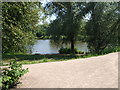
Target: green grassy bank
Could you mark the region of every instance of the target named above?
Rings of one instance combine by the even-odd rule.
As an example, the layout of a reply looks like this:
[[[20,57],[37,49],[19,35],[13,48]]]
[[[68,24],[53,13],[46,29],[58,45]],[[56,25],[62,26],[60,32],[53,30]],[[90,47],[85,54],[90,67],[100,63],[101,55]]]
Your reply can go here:
[[[73,59],[79,58],[82,56],[78,55],[59,55],[61,54],[57,55],[38,55],[24,54],[15,54],[13,55],[3,54],[2,58],[3,60],[2,59],[2,64],[5,65],[9,63],[11,61],[12,61],[16,60],[18,63],[23,64],[32,64],[37,63],[50,62],[59,61],[63,61]]]
[[[63,61],[74,59],[82,58],[86,58],[96,56],[101,56],[99,55],[90,53],[85,55],[78,54],[74,55],[66,54],[50,54],[52,55],[48,54],[47,55],[43,55],[39,54],[41,55],[26,54],[3,54],[2,56],[2,60],[1,65],[7,65],[10,63],[8,62],[15,61],[16,61],[21,64],[32,64],[39,63],[48,62]],[[101,55],[103,55],[113,52],[119,52],[120,51],[120,47],[118,50],[118,48],[116,49],[111,49],[113,50],[109,49],[105,49]]]

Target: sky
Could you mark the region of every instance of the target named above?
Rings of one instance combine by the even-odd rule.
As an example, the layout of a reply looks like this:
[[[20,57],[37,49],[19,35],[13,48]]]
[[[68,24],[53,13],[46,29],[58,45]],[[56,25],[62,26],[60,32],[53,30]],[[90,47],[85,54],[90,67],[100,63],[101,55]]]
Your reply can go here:
[[[49,22],[52,21],[56,19],[56,16],[53,14],[54,15],[48,16],[47,20],[46,18],[47,23],[51,23]],[[41,1],[43,8],[45,5],[48,1],[49,0],[44,0],[42,1]],[[39,24],[43,24],[43,22],[39,21]]]

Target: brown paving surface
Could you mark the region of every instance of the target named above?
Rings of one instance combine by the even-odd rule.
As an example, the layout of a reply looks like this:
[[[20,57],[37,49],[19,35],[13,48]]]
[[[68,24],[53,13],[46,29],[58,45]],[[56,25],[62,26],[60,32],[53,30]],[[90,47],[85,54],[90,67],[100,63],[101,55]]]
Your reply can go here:
[[[21,82],[23,83],[17,87],[20,88],[117,88],[118,86],[118,53],[112,53],[110,54],[106,54],[108,55],[94,57],[82,59],[78,59],[66,61],[56,62],[40,63],[38,64],[24,65],[24,68],[29,68],[29,72],[23,76]]]

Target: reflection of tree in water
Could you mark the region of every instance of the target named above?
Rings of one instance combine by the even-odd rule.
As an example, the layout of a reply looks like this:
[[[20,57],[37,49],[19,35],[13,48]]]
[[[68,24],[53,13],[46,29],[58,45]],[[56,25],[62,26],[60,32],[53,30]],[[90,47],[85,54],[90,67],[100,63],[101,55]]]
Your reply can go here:
[[[50,40],[50,46],[53,46],[51,47],[59,49],[62,48],[70,48],[70,43],[69,42],[65,43],[61,42],[63,41],[55,42],[53,41],[55,40]],[[89,51],[87,45],[87,43],[85,42],[76,41],[75,44],[75,48],[77,48],[77,49],[82,51],[87,52]]]
[[[30,54],[32,54],[32,51],[33,45],[29,45],[27,48],[27,52]]]
[[[67,48],[65,47],[70,48],[70,44],[64,44],[66,43],[63,44],[62,42],[56,43],[52,40],[48,39],[44,40],[37,40],[37,42],[32,46],[27,47],[28,49],[28,53],[36,53],[47,54],[51,54],[58,53],[58,51],[61,47],[65,48]],[[87,52],[86,51],[88,50],[87,45],[86,43],[78,41],[77,43],[76,41],[75,48],[76,48],[81,51]]]
[[[27,47],[27,52],[30,54],[32,54],[33,50],[33,46],[38,42],[37,40],[34,42],[35,43],[28,46]]]
[[[59,49],[59,48],[64,47],[70,47],[70,43],[66,43],[68,42],[64,43],[61,41],[55,42],[54,40],[50,40],[50,45],[53,47],[55,47]]]

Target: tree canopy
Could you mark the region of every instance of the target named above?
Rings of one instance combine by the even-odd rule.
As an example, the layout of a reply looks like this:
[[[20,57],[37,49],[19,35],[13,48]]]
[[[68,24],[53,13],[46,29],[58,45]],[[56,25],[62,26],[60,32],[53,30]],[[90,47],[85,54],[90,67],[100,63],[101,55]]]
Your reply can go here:
[[[71,53],[74,53],[74,45],[76,40],[77,40],[80,30],[80,28],[81,22],[83,18],[89,11],[92,6],[92,4],[88,3],[72,2],[55,2],[51,3],[51,2],[46,5],[46,10],[48,10],[50,14],[51,14],[51,13],[56,15],[57,17],[57,19],[52,22],[48,31],[50,35],[51,35],[53,40],[58,43],[58,41],[62,41],[63,43],[67,42],[71,43]],[[52,7],[52,11],[51,9]]]
[[[49,14],[55,14],[57,18],[57,19],[53,21],[50,25],[48,32],[52,37],[53,40],[58,43],[58,41],[67,42],[65,43],[70,42],[71,44],[71,53],[74,53],[74,45],[75,41],[77,41],[79,37],[80,36],[86,39],[83,40],[86,41],[88,44],[89,50],[92,52],[100,54],[106,47],[115,47],[118,43],[118,32],[120,24],[120,20],[119,18],[120,14],[119,7],[119,2],[112,3],[108,2],[94,2],[90,3],[78,2],[51,2],[47,4],[46,5],[46,12],[47,10]],[[85,17],[88,17],[88,15],[90,16],[88,20],[85,20]]]
[[[22,52],[26,52],[27,48],[27,46],[28,46],[34,43],[34,39],[35,37],[33,33],[34,29],[35,30],[37,22],[38,24],[39,15],[38,13],[40,9],[40,3],[36,2],[3,2],[2,9],[2,28],[3,26],[2,31],[2,52],[5,53],[11,53],[9,52],[15,53]]]
[[[89,48],[91,51],[92,52],[100,54],[102,51],[103,50],[107,47],[114,46],[112,45],[116,46],[118,43],[118,29],[119,31],[118,27],[120,23],[118,22],[120,21],[118,10],[118,3],[95,3],[93,9],[91,11],[91,17],[86,26],[86,27],[85,31],[86,29],[87,40]]]
[[[36,36],[42,38],[40,37],[45,37],[47,36],[54,40],[57,43],[70,43],[71,53],[74,54],[75,52],[75,42],[78,41],[83,41],[87,43],[90,51],[91,52],[99,54],[106,48],[113,48],[117,46],[119,41],[120,36],[118,32],[120,28],[120,3],[118,2],[66,2],[48,2],[43,9],[41,3],[37,2],[4,2],[2,6],[2,52],[5,53],[11,53],[26,52],[29,45],[35,44],[34,43]],[[46,23],[47,21],[46,17],[49,17],[53,15],[57,18],[49,23]],[[42,25],[40,25],[40,20],[42,23]]]

